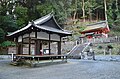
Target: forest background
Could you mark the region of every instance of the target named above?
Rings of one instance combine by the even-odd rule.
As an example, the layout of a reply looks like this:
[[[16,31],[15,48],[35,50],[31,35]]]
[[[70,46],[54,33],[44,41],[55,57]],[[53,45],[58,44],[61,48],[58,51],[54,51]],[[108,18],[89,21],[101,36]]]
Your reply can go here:
[[[86,24],[94,23],[95,22],[107,20],[111,31],[110,31],[109,35],[112,36],[116,35],[120,35],[120,1],[118,0],[0,0],[0,50],[3,49],[4,49],[8,46],[13,44],[11,42],[6,40],[5,37],[8,34],[14,31],[23,27],[28,24],[28,22],[32,21],[52,12],[53,12],[57,21],[64,29],[71,30],[73,34],[72,38],[69,40],[73,40],[75,39],[82,34],[79,33],[84,29]]]

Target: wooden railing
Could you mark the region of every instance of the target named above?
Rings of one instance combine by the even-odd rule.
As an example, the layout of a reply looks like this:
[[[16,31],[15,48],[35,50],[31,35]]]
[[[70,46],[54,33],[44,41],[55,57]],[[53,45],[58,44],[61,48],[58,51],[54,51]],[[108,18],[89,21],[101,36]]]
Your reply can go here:
[[[89,39],[83,38],[77,42],[80,44],[85,43],[113,43],[120,42],[120,36],[116,36],[114,37],[102,38],[95,38]]]

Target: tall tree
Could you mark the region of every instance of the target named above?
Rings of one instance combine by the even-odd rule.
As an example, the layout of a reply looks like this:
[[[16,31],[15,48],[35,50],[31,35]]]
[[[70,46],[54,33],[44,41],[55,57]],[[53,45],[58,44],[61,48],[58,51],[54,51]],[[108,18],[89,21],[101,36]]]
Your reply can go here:
[[[0,3],[0,47],[1,49],[1,45],[5,40],[5,36],[8,32],[12,32],[18,29],[16,22],[14,18],[14,12],[13,14],[14,10],[14,2],[11,1],[13,0],[1,0]]]
[[[105,10],[105,19],[107,22],[107,9],[106,0],[104,0],[104,4]]]
[[[85,7],[84,9],[85,5],[85,1],[83,0],[82,1],[82,9],[83,17],[82,15],[83,19],[83,22],[85,22]]]
[[[75,20],[77,12],[77,6],[78,0],[75,0],[75,7],[73,19]]]

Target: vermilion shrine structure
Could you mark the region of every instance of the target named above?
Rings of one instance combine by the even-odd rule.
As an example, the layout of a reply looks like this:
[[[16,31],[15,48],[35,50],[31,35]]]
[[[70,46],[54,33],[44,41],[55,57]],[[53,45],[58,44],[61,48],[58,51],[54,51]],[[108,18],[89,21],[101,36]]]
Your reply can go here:
[[[85,34],[85,35],[89,37],[87,38],[92,38],[92,34],[94,34],[94,36],[98,36],[107,37],[107,33],[110,31],[108,25],[106,21],[102,21],[97,23],[87,25],[87,26],[81,33],[81,34]]]
[[[108,25],[109,24],[105,21],[100,21],[102,22],[99,22],[87,25],[87,27],[81,32],[82,36],[80,38],[88,37],[87,38],[87,39],[98,38],[104,37],[108,37],[108,33],[110,32]]]

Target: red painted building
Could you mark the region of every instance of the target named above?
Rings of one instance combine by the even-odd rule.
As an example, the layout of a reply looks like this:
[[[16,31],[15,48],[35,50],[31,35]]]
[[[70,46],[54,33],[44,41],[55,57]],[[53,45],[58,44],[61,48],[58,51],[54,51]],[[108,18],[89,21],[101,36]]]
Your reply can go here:
[[[109,34],[110,30],[108,26],[108,23],[106,21],[103,21],[99,22],[87,25],[87,27],[80,33],[86,36],[87,38],[91,38],[96,37],[94,38],[104,37],[108,37],[108,32]]]

